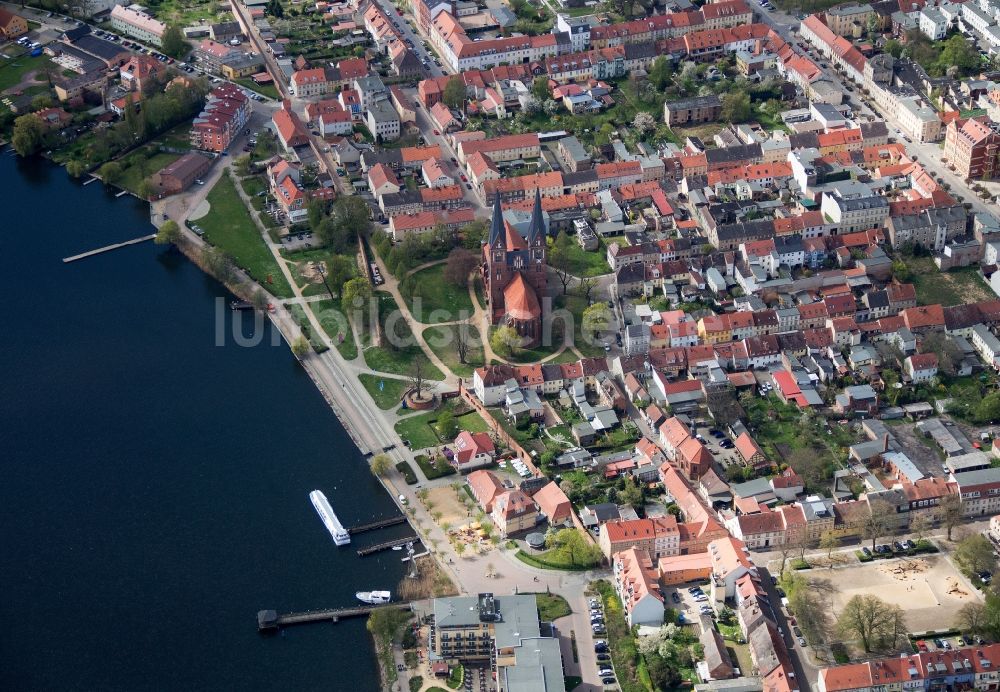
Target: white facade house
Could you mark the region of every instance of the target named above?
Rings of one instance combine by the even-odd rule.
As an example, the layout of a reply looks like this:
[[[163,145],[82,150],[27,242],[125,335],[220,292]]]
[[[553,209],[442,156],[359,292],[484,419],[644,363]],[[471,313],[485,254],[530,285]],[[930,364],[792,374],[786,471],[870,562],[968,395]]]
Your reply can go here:
[[[944,39],[951,23],[937,7],[925,7],[919,14],[918,21],[918,25],[922,33],[932,40],[939,40]]]
[[[146,14],[122,6],[117,4],[112,10],[110,15],[112,28],[116,31],[133,37],[144,43],[157,46],[161,45],[163,35],[167,27],[161,22]]]

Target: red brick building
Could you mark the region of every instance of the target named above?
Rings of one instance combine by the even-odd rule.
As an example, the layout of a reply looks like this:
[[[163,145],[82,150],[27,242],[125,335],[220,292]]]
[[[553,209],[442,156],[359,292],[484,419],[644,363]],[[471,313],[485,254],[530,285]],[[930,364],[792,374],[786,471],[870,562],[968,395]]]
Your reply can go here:
[[[992,179],[997,174],[997,159],[1000,152],[1000,136],[994,128],[990,126],[988,118],[973,118],[953,120],[946,128],[943,156],[961,177],[975,179]]]
[[[228,83],[215,88],[209,95],[204,108],[199,116],[192,122],[191,141],[193,147],[208,151],[221,152],[227,149],[248,121],[250,113],[249,101],[239,88]]]

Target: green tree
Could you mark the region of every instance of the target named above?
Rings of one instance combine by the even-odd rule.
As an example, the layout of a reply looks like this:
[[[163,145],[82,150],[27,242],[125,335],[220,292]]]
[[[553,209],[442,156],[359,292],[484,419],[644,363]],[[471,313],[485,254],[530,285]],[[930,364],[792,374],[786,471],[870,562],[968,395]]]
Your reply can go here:
[[[358,277],[349,280],[343,286],[341,297],[343,310],[348,313],[356,308],[366,310],[366,305],[372,297],[372,292],[370,284],[366,278]]]
[[[462,77],[458,75],[454,75],[448,81],[443,92],[442,99],[446,106],[453,109],[464,109],[466,98],[466,88]]]
[[[378,454],[373,457],[370,463],[370,469],[373,474],[378,477],[383,477],[387,475],[393,466],[392,462],[389,456],[385,454]]]
[[[648,75],[650,82],[661,92],[665,90],[671,82],[673,74],[673,67],[671,62],[666,56],[660,55],[653,62],[650,68]]]
[[[231,256],[220,248],[210,246],[206,246],[202,252],[203,261],[210,274],[223,283],[227,283],[235,277],[235,265]]]
[[[892,278],[899,282],[904,283],[908,282],[910,279],[912,274],[907,264],[901,259],[897,259],[892,261],[891,268]]]
[[[443,440],[453,440],[459,431],[459,427],[454,415],[451,411],[446,409],[439,414],[436,423],[436,430]]]
[[[970,536],[959,542],[953,554],[953,558],[960,568],[968,574],[977,574],[984,571],[992,572],[995,568],[996,561],[993,555],[993,548],[989,540],[981,534],[977,533]]]
[[[177,244],[181,237],[181,231],[179,225],[173,220],[166,220],[157,231],[154,241],[157,244]]]
[[[744,123],[752,117],[752,107],[749,95],[745,90],[739,89],[735,89],[726,93],[722,97],[722,101],[721,120],[732,123]]]
[[[26,114],[15,119],[11,142],[16,152],[21,156],[29,156],[38,152],[41,147],[46,130],[44,122],[36,114]]]
[[[521,346],[521,339],[514,328],[509,326],[504,325],[497,328],[490,337],[490,344],[493,350],[499,355],[506,358],[514,354]]]
[[[485,220],[481,219],[477,219],[465,225],[461,229],[462,245],[470,250],[479,252],[488,232],[489,227]]]
[[[301,334],[294,339],[291,345],[291,350],[296,357],[300,359],[307,355],[310,350],[310,345],[308,339],[303,335]]]
[[[265,6],[266,13],[280,19],[284,17],[285,13],[283,6],[279,0],[270,0]]]
[[[888,39],[884,45],[884,52],[889,54],[898,59],[902,54],[904,48],[902,43],[895,39]]]
[[[155,192],[155,187],[149,178],[144,178],[139,184],[136,192],[139,197],[143,199],[148,200],[152,198]]]
[[[633,478],[630,476],[625,479],[623,487],[619,496],[620,501],[633,507],[638,509],[644,506],[644,500],[643,493],[641,489]]]
[[[546,538],[546,545],[551,548],[562,552],[569,560],[572,565],[580,567],[590,567],[595,566],[601,562],[603,555],[599,547],[588,539],[582,532],[575,528],[566,528],[558,531],[554,534]]]
[[[968,74],[976,70],[980,64],[980,53],[974,42],[970,42],[961,33],[956,33],[946,40],[937,63],[939,71],[944,72],[954,65],[962,75]]]
[[[121,164],[115,161],[114,161],[103,164],[98,171],[98,174],[105,183],[112,184],[116,182],[121,176],[123,171]]]
[[[353,258],[342,255],[332,255],[325,261],[326,269],[326,279],[329,285],[337,290],[339,294],[342,290],[344,284],[351,279],[355,277],[357,269],[356,263]]]
[[[581,332],[584,334],[593,334],[596,338],[601,332],[605,332],[609,330],[613,316],[612,312],[605,302],[601,301],[593,304],[584,309],[582,316]]]
[[[983,423],[990,422],[1000,418],[1000,392],[993,392],[983,397],[976,407],[975,412],[975,418],[976,422]]]
[[[163,34],[161,41],[161,47],[164,53],[172,57],[177,58],[181,57],[188,51],[189,47],[185,40],[180,28],[176,24],[171,24],[166,29]]]
[[[87,167],[85,163],[78,159],[71,159],[66,165],[67,174],[75,178],[79,178],[87,171]]]
[[[532,93],[539,103],[543,103],[547,99],[551,98],[551,93],[549,87],[549,77],[541,75],[534,78],[532,85]]]
[[[307,206],[307,218],[309,226],[314,232],[318,232],[321,224],[325,217],[325,205],[322,199],[316,198],[311,198]]]
[[[342,253],[353,248],[358,236],[369,234],[371,227],[370,211],[363,199],[354,195],[339,197],[332,207],[329,217],[324,220],[316,231],[322,242],[335,252]]]

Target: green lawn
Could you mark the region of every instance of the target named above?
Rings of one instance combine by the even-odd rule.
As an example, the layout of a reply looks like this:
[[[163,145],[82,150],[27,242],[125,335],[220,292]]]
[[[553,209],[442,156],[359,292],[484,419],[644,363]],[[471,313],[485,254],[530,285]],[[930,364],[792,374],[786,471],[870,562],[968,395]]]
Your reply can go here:
[[[420,271],[404,279],[400,287],[401,293],[406,300],[412,314],[417,321],[427,324],[434,324],[461,319],[463,311],[467,317],[474,312],[467,285],[457,286],[444,280],[443,276],[445,265],[439,264]]]
[[[457,343],[458,325],[445,325],[426,328],[423,332],[423,336],[434,353],[457,375],[461,377],[471,377],[475,368],[484,365],[484,352],[480,339],[478,330],[470,326],[467,329],[468,351],[466,355],[466,363],[461,363],[458,356]]]
[[[236,80],[236,83],[250,90],[258,93],[266,97],[277,100],[280,96],[276,88],[272,84],[262,85],[257,84],[252,80],[248,78]]]
[[[474,433],[479,432],[489,432],[490,428],[481,415],[475,411],[471,411],[456,417],[455,420],[458,425],[459,429]]]
[[[410,464],[406,461],[401,461],[396,464],[396,469],[403,475],[405,482],[409,485],[413,485],[417,483],[418,479]]]
[[[409,440],[413,449],[420,449],[443,444],[432,427],[440,414],[440,411],[432,411],[409,416],[396,423],[395,428],[397,433],[402,437]],[[477,412],[473,411],[454,417],[459,429],[471,432],[489,432],[489,426]],[[360,375],[361,378],[375,376]],[[386,380],[387,388],[390,380]],[[365,388],[370,390],[367,383]]]
[[[396,341],[401,345],[395,348],[390,347],[388,336],[383,341],[384,345],[376,347],[370,344],[372,330],[365,330],[362,334],[365,343],[364,354],[365,361],[369,368],[375,371],[409,376],[413,372],[414,363],[418,361],[422,363],[424,376],[430,380],[443,380],[446,376],[432,364],[413,337],[408,325],[401,319],[395,319]],[[386,317],[399,312],[398,307],[391,295],[383,291],[378,291],[373,295],[379,300],[379,313],[384,324]]]
[[[540,619],[547,622],[551,622],[559,618],[570,615],[572,612],[571,608],[566,599],[559,595],[546,593],[535,593]]]
[[[322,327],[345,360],[354,360],[358,355],[352,327],[340,309],[339,301],[328,299],[311,303],[310,306]]]
[[[395,424],[395,430],[401,437],[409,441],[412,449],[420,449],[439,445],[441,442],[429,424],[436,419],[439,414],[435,411],[424,413],[407,417]]]
[[[612,272],[607,260],[607,248],[602,238],[596,251],[584,251],[574,237],[572,243],[568,245],[569,249],[567,256],[569,273],[578,277],[595,277]]]
[[[404,393],[410,384],[405,380],[383,377],[366,373],[358,374],[359,379],[378,407],[385,410],[391,409],[399,406]],[[384,385],[380,391],[380,384]]]
[[[574,332],[571,343],[586,357],[599,357],[605,354],[604,348],[600,341],[593,340],[590,334],[585,341],[582,334],[583,312],[588,305],[584,297],[571,294],[557,296],[553,302],[555,309],[565,309],[572,315]],[[559,321],[554,330],[561,328],[563,321]],[[604,339],[614,339],[611,335]]]
[[[576,565],[568,554],[563,549],[553,549],[540,554],[533,555],[520,550],[515,554],[516,558],[526,564],[541,569],[548,569],[572,571],[583,571],[590,568]]]
[[[265,286],[278,297],[292,297],[292,291],[272,254],[265,244],[238,194],[232,181],[227,175],[223,175],[209,193],[207,199],[211,206],[211,212],[196,223],[204,230],[204,239],[231,254],[237,265],[245,269],[250,276]]]
[[[184,122],[153,140],[153,143],[160,146],[178,149],[191,150],[190,134],[191,122]]]
[[[121,177],[114,183],[136,194],[143,180],[179,159],[181,155],[170,153],[156,153],[145,159],[140,156],[132,158],[126,157],[126,159],[131,165],[124,169]]]
[[[414,456],[414,459],[428,480],[433,480],[442,477],[452,475],[456,473],[455,469],[449,463],[445,457],[441,456],[434,461],[422,454]]]
[[[0,67],[0,91],[3,91],[20,83],[27,74],[32,71],[41,71],[47,68],[52,68],[53,72],[57,72],[59,68],[45,55],[34,58],[27,56],[9,60],[2,60]]]
[[[918,304],[938,304],[949,306],[991,299],[994,295],[980,275],[976,266],[944,272],[939,271],[931,258],[925,257],[913,257],[904,259],[912,275],[911,280],[916,289]]]

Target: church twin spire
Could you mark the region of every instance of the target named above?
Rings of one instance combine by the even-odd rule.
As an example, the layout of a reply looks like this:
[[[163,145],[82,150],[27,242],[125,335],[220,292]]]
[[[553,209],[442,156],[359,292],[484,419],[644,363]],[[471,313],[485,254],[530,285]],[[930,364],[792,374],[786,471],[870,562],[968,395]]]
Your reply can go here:
[[[537,187],[527,240],[529,245],[544,244],[545,240],[545,231],[540,192]],[[504,225],[501,205],[500,194],[496,194],[493,208],[489,241],[490,247],[506,247]]]

